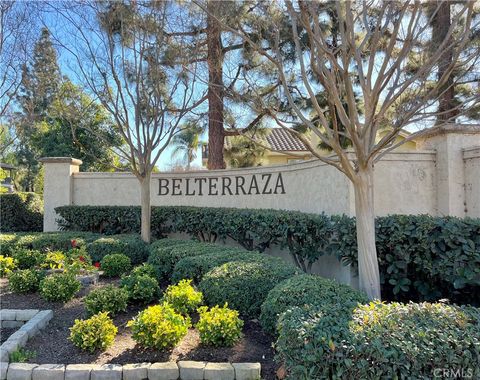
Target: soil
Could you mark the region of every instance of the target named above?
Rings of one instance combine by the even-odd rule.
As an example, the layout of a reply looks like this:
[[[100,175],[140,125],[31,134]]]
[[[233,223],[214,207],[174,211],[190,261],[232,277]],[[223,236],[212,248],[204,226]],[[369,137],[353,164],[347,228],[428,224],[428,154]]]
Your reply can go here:
[[[0,344],[4,343],[12,334],[18,330],[18,328],[0,328]]]
[[[28,361],[40,364],[53,364],[58,363],[69,364],[84,363],[101,364],[112,363],[117,364],[187,360],[218,362],[260,362],[262,367],[262,379],[275,380],[276,365],[273,360],[274,353],[271,337],[265,334],[256,320],[244,321],[244,336],[234,347],[222,348],[209,347],[201,345],[198,333],[193,327],[180,343],[173,349],[169,351],[160,351],[152,349],[145,349],[137,345],[131,336],[130,329],[126,327],[127,322],[146,306],[129,307],[128,312],[117,315],[113,319],[118,331],[115,341],[111,347],[104,352],[90,354],[77,348],[68,340],[70,328],[76,319],[81,319],[87,317],[83,302],[85,295],[92,290],[116,281],[108,280],[102,280],[96,285],[92,285],[81,290],[74,299],[64,304],[45,301],[36,294],[16,294],[8,291],[6,279],[0,279],[0,302],[1,308],[23,309],[50,309],[54,310],[54,316],[47,327],[39,332],[35,337],[29,340],[24,349],[35,352],[35,356]],[[5,330],[5,335],[11,335]]]

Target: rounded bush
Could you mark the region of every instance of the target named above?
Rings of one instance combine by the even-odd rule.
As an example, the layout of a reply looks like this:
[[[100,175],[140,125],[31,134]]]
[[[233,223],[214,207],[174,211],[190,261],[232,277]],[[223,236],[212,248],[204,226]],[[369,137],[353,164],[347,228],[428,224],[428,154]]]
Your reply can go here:
[[[69,338],[73,344],[81,349],[92,353],[99,349],[103,351],[106,349],[113,343],[118,330],[109,316],[107,312],[101,312],[85,320],[75,320],[73,327],[70,328],[71,333]]]
[[[20,248],[14,250],[12,256],[16,263],[18,269],[30,269],[36,267],[40,265],[44,262],[45,258],[45,254],[41,253],[40,251]]]
[[[29,293],[37,291],[40,285],[41,280],[44,276],[43,272],[32,269],[24,269],[15,271],[9,274],[8,278],[10,291],[11,290],[16,293]]]
[[[43,279],[40,284],[40,293],[41,297],[48,301],[57,301],[66,302],[72,299],[77,292],[81,289],[81,283],[77,280],[73,274],[69,273],[57,273]]]
[[[92,242],[87,245],[87,250],[94,262],[100,262],[106,255],[117,254],[122,254],[129,257],[133,265],[139,265],[147,259],[149,253],[148,246],[138,235],[114,235],[109,237],[103,237]]]
[[[480,312],[479,308],[451,306],[443,304],[415,303],[408,304],[372,302],[352,310],[345,309],[342,305],[323,307],[296,307],[284,313],[279,320],[279,336],[276,345],[279,360],[285,364],[289,379],[312,379],[335,378],[357,379],[398,378],[431,379],[435,369],[456,369],[460,366],[470,378],[480,378],[478,362],[480,339]]]
[[[333,280],[326,279],[314,275],[302,274],[285,280],[276,285],[268,294],[261,307],[260,322],[264,331],[274,335],[277,322],[279,316],[288,309],[297,306],[311,305],[314,306],[327,306],[342,303],[346,306],[350,305],[352,309],[359,303],[364,303],[368,302],[368,298],[362,293],[347,285],[341,284]]]
[[[160,290],[157,280],[147,275],[128,275],[130,276],[123,277],[121,281],[121,287],[126,289],[128,293],[129,297],[129,301],[133,302],[142,303],[148,303],[158,299],[160,294]]]
[[[163,301],[169,304],[178,312],[182,314],[187,315],[197,309],[197,307],[201,305],[203,301],[203,297],[202,293],[196,290],[191,284],[192,280],[182,280],[176,285],[170,285],[166,290],[163,297]]]
[[[199,285],[199,290],[203,293],[206,303],[211,306],[225,303],[226,302],[233,308],[239,311],[241,315],[250,318],[257,318],[260,313],[260,307],[270,290],[283,280],[298,274],[298,270],[294,266],[287,263],[281,259],[272,257],[265,255],[260,255],[255,261],[248,262],[236,261],[229,262],[213,269],[205,275]]]
[[[173,347],[186,335],[191,324],[189,317],[183,316],[175,311],[169,304],[165,304],[152,306],[140,312],[133,320],[129,321],[128,326],[132,328],[132,336],[135,341],[144,347],[160,349],[160,350]]]
[[[121,275],[129,272],[131,268],[131,262],[130,258],[122,254],[111,254],[105,256],[101,261],[101,267],[105,276],[108,277],[117,277]]]
[[[166,280],[170,279],[174,267],[180,259],[191,256],[195,256],[211,252],[211,251],[217,247],[216,245],[207,243],[201,243],[193,241],[187,241],[183,244],[176,244],[164,247],[162,246],[152,249],[147,262],[155,268],[159,280]]]
[[[146,275],[155,279],[157,277],[155,268],[150,264],[146,263],[143,264],[139,266],[137,266],[131,271],[131,275],[135,275],[137,276],[142,275]]]
[[[112,316],[122,312],[126,311],[129,294],[126,289],[116,287],[112,285],[108,285],[102,288],[96,289],[89,293],[85,298],[85,306],[89,314],[92,315],[102,312],[107,312]]]
[[[250,261],[258,259],[260,254],[256,252],[250,252],[240,248],[235,248],[221,247],[221,250],[216,251],[198,256],[194,256],[186,257],[178,261],[174,268],[172,276],[172,282],[176,283],[183,279],[192,279],[194,283],[198,283],[207,272],[216,267],[231,261]]]
[[[199,321],[196,325],[200,335],[201,342],[206,345],[221,346],[233,346],[242,336],[243,321],[238,316],[238,311],[229,309],[225,303],[224,307],[214,306],[210,310],[206,307],[199,308]]]
[[[5,257],[4,255],[0,255],[0,277],[4,277],[10,274],[16,267],[15,260],[11,257]]]

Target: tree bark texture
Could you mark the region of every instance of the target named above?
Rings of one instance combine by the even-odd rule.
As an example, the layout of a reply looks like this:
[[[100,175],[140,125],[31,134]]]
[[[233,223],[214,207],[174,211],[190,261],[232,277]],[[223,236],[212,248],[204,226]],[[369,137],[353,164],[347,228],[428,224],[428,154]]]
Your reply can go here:
[[[143,241],[150,244],[151,236],[151,201],[150,194],[151,174],[149,173],[140,181],[141,191],[141,236]]]
[[[358,257],[359,283],[360,290],[364,291],[370,299],[381,299],[380,288],[380,279],[378,262],[375,241],[375,224],[373,174],[373,165],[366,168],[359,170],[356,182],[354,183],[355,197],[356,225],[357,235]]]
[[[221,38],[221,27],[219,23],[215,18],[216,9],[220,4],[216,1],[209,0],[207,6],[208,10],[207,23],[207,36],[208,58],[207,58],[209,74],[208,95],[208,159],[207,166],[209,170],[218,169],[224,169],[225,165],[223,152],[224,148],[224,115],[223,70],[223,56]]]

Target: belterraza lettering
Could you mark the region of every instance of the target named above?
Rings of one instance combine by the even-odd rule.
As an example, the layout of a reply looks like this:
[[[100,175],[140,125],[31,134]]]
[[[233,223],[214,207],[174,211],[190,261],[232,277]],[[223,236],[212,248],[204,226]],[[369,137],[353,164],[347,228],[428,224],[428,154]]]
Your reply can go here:
[[[210,196],[223,195],[257,195],[280,194],[285,194],[285,188],[281,172],[277,174],[263,173],[265,174],[255,174],[248,176],[203,177],[191,178],[159,178],[159,185],[158,196],[164,196],[168,195],[175,196],[201,196],[206,195]]]

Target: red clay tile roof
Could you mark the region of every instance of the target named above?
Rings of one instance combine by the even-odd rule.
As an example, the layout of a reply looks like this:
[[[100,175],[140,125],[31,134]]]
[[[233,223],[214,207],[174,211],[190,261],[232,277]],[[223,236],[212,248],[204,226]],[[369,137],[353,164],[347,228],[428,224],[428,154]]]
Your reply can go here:
[[[263,144],[270,147],[272,151],[308,151],[304,144],[294,135],[287,130],[282,128],[269,128],[266,136],[262,138]],[[231,137],[227,136],[225,139],[225,146],[230,148],[231,144]]]

